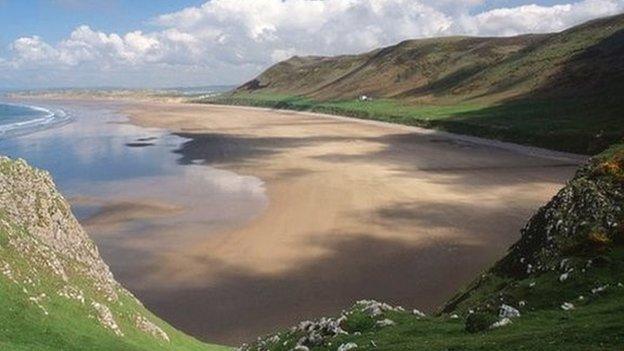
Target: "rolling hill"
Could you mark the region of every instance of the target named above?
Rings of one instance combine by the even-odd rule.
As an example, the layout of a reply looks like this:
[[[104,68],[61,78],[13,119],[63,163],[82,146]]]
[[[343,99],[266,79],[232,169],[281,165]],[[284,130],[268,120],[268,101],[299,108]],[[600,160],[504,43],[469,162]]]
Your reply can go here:
[[[276,64],[229,94],[202,100],[211,103],[238,104],[324,112],[434,128],[579,153],[596,154],[624,136],[624,103],[620,100],[624,93],[624,14],[588,22],[558,33],[485,38],[471,37],[448,37],[405,41],[396,45],[361,54],[330,57],[295,57]],[[361,102],[362,95],[370,99]]]

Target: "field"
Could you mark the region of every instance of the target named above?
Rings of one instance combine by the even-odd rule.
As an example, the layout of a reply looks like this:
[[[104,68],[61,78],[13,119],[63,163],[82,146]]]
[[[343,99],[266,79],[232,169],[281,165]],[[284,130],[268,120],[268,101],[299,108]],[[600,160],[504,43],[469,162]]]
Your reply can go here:
[[[227,94],[200,101],[206,103],[238,105],[317,112],[417,126],[529,145],[537,146],[556,150],[582,154],[595,154],[605,149],[611,144],[620,140],[624,132],[624,123],[620,123],[621,116],[619,106],[607,101],[593,100],[521,101],[503,104],[489,104],[481,102],[469,102],[447,105],[416,104],[394,99],[379,99],[364,101],[356,99],[328,101],[316,101],[310,98],[269,93],[237,93],[232,95]]]

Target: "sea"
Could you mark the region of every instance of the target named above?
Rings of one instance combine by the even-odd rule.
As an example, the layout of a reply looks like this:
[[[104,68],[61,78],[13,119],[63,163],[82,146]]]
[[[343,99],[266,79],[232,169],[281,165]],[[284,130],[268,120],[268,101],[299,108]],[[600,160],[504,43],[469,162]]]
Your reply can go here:
[[[132,102],[40,99],[25,99],[0,97],[0,156],[23,159],[31,165],[48,171],[57,187],[72,206],[72,211],[98,245],[100,252],[119,281],[143,298],[147,297],[153,289],[167,283],[166,279],[153,279],[145,273],[162,266],[160,258],[166,251],[181,257],[187,248],[202,242],[208,236],[244,225],[260,214],[268,204],[263,181],[256,177],[240,174],[199,161],[188,162],[185,153],[194,145],[193,140],[164,129],[132,125],[124,111]]]
[[[27,134],[37,131],[61,125],[70,122],[71,118],[66,112],[61,109],[51,109],[24,104],[0,102],[0,138],[4,138]]]

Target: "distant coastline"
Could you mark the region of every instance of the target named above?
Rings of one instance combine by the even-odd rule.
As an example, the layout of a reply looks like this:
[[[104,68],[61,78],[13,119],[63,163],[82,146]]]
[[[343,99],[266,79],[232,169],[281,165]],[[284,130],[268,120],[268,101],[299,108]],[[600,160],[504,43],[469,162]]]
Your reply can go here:
[[[29,90],[17,90],[9,92],[5,92],[5,96],[11,98],[28,99],[33,98],[38,99],[89,100],[144,101],[177,102],[210,98],[225,92],[232,90],[236,86],[220,85],[218,86],[194,87],[166,88],[158,89],[104,88],[65,88],[51,89]]]

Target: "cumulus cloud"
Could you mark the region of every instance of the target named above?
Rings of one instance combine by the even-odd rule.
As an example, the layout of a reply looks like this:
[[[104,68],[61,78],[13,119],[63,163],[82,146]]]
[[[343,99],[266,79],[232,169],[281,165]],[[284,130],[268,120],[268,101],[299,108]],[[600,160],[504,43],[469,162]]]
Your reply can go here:
[[[452,18],[431,6],[421,2],[410,0],[329,0],[321,1],[299,0],[265,0],[248,2],[242,7],[240,1],[226,0],[216,0],[205,3],[202,7],[189,8],[175,13],[163,15],[156,19],[156,23],[164,27],[178,29],[194,35],[207,45],[207,49],[229,49],[229,54],[222,58],[238,62],[265,63],[270,60],[283,58],[285,53],[309,54],[327,54],[357,52],[396,42],[407,38],[424,37],[444,34],[452,24]]]
[[[624,11],[624,1],[618,0],[586,0],[575,3],[550,6],[527,5],[511,8],[505,8],[495,9],[472,16],[462,16],[456,21],[452,31],[454,32],[475,35],[510,36],[525,33],[539,33],[559,31],[572,26],[594,18],[616,14]]]
[[[72,32],[68,39],[61,42],[57,47],[58,53],[58,57],[62,64],[73,65],[96,62],[100,64],[110,65],[111,64],[128,64],[132,65],[146,63],[152,61],[154,56],[159,52],[160,42],[154,35],[145,35],[140,31],[130,32],[122,36],[114,33],[110,34],[95,31],[87,26],[80,26]]]
[[[46,43],[38,36],[33,36],[31,37],[25,37],[19,38],[12,43],[10,49],[15,54],[13,63],[18,66],[25,64],[44,62],[48,60],[53,60],[57,54],[57,52],[53,47]]]
[[[89,70],[95,77],[98,71],[116,72],[120,78],[128,75],[123,72],[134,72],[134,78],[159,72],[169,72],[176,77],[162,76],[163,81],[172,78],[176,80],[174,84],[195,84],[186,78],[203,79],[205,83],[236,82],[247,79],[269,65],[294,55],[320,54],[325,55],[360,52],[395,43],[404,39],[461,34],[499,36],[535,32],[558,31],[590,19],[624,11],[624,0],[587,0],[550,6],[529,4],[510,8],[494,8],[474,14],[470,11],[485,4],[483,0],[259,0],[250,1],[229,0],[213,0],[198,6],[159,16],[152,21],[157,29],[149,32],[105,33],[95,30],[86,25],[76,28],[66,39],[54,44],[46,43],[39,36],[17,38],[10,47],[10,56],[5,58],[4,67],[11,66],[13,70],[28,69],[46,66],[55,69],[71,68],[77,72]]]

